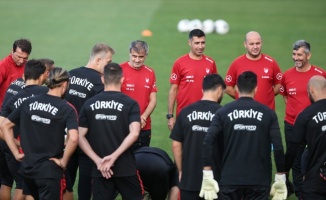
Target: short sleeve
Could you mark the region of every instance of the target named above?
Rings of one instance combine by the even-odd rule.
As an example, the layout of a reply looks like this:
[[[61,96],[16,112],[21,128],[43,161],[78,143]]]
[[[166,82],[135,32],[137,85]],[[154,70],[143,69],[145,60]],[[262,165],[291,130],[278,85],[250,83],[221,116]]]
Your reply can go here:
[[[176,61],[173,66],[172,69],[171,75],[170,78],[170,82],[171,84],[175,84],[179,85],[180,83],[181,78],[181,74],[179,69],[180,67],[180,63],[179,65],[178,61]]]
[[[139,106],[137,102],[133,102],[130,109],[129,122],[130,125],[133,122],[140,122],[140,110]]]
[[[182,111],[178,116],[176,120],[176,122],[174,126],[172,131],[171,132],[170,137],[171,139],[179,142],[183,142],[184,138],[182,133],[184,133],[182,132],[187,130],[182,130]]]
[[[77,113],[74,107],[73,106],[68,104],[69,108],[68,110],[69,110],[67,117],[66,126],[68,130],[74,129],[78,129],[78,120]]]
[[[230,66],[226,74],[225,79],[225,84],[228,86],[235,86],[236,84],[237,79],[236,64],[233,62]]]
[[[281,84],[282,78],[282,73],[278,64],[275,60],[273,62],[273,66],[274,70],[273,68],[274,76],[274,80],[273,78],[274,82],[274,85],[279,84]]]
[[[88,117],[86,111],[86,104],[84,104],[81,109],[79,113],[79,126],[82,127],[88,128]]]

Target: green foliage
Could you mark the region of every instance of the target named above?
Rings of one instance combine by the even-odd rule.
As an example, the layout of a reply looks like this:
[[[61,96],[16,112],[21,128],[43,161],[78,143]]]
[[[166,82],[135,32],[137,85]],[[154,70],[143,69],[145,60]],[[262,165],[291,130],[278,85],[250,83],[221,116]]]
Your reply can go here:
[[[110,44],[116,51],[113,61],[120,63],[128,59],[128,47],[131,40],[142,39],[148,42],[150,46],[150,51],[146,63],[154,69],[157,75],[158,97],[157,107],[152,115],[152,140],[151,145],[165,149],[172,156],[170,139],[166,119],[170,72],[174,60],[189,51],[187,43],[187,34],[179,33],[176,28],[178,21],[182,19],[224,19],[230,24],[230,31],[227,35],[207,34],[207,44],[205,53],[215,59],[217,64],[219,73],[224,77],[230,63],[238,56],[244,53],[243,41],[245,33],[251,30],[259,31],[264,39],[263,52],[270,55],[276,59],[283,71],[293,66],[292,57],[292,45],[296,40],[304,39],[310,42],[312,46],[312,63],[325,69],[324,53],[326,52],[326,29],[325,25],[326,17],[326,0],[312,0],[308,2],[304,0],[211,0],[200,1],[196,0],[141,0],[137,1],[127,0],[93,0],[44,1],[34,0],[27,1],[19,0],[15,1],[3,0],[0,4],[1,9],[0,16],[0,58],[4,57],[10,53],[13,41],[22,37],[31,39],[33,46],[33,51],[30,58],[36,58],[47,57],[55,60],[56,65],[69,69],[75,68],[86,64],[91,48],[95,43],[102,42]],[[276,96],[277,112],[282,132],[285,106],[281,96]],[[140,34],[143,29],[148,29],[153,32],[153,36],[144,38]],[[232,100],[226,94],[222,103],[222,105]]]

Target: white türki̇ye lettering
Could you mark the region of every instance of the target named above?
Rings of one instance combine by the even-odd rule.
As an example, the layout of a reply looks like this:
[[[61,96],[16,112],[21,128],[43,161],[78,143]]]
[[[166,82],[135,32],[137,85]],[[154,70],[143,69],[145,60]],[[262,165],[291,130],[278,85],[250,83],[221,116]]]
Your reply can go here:
[[[29,105],[30,111],[34,110],[38,110],[48,112],[52,114],[52,115],[56,115],[56,114],[58,110],[59,109],[53,106],[49,103],[45,104],[46,103],[40,103],[36,101],[37,102],[30,103]]]
[[[194,111],[188,115],[187,116],[187,117],[190,123],[193,120],[203,120],[212,121],[212,117],[213,118],[215,114],[211,113],[210,111],[206,112],[200,112]]]
[[[22,98],[18,98],[17,101],[16,100],[14,104],[16,108],[18,108],[22,102],[29,98],[30,97],[26,97]],[[32,97],[35,95],[30,96]]]
[[[74,76],[73,75],[70,79],[70,84],[73,84],[82,86],[86,88],[87,88],[88,91],[92,91],[91,90],[94,85],[86,79],[79,78]]]
[[[97,101],[94,103],[90,105],[90,106],[92,110],[105,109],[114,109],[120,111],[122,111],[123,106],[124,105],[118,102],[116,102],[113,100],[109,101]]]
[[[227,115],[230,119],[230,121],[233,121],[234,119],[245,118],[251,118],[256,119],[260,121],[262,121],[263,113],[262,113],[258,111],[256,111],[252,109],[248,110],[234,110]]]
[[[326,120],[326,112],[318,112],[312,119],[318,124],[320,122]]]

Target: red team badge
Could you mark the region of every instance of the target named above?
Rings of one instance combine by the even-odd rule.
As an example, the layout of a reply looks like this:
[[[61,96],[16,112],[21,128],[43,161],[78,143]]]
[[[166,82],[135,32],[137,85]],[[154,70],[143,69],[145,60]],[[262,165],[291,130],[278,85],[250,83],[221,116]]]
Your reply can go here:
[[[227,82],[231,82],[232,80],[232,79],[231,75],[227,75],[226,80]]]
[[[282,74],[280,73],[279,72],[276,76],[277,80],[281,80],[282,78]]]
[[[177,76],[174,72],[171,76],[171,80],[176,80],[177,78]]]
[[[282,85],[280,88],[280,92],[284,92],[284,87]]]

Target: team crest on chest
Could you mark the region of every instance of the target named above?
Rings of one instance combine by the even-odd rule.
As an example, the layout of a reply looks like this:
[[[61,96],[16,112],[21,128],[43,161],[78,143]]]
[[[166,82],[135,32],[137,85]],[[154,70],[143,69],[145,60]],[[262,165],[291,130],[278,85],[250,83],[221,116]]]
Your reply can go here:
[[[264,72],[267,73],[268,73],[268,68],[264,68]]]
[[[206,73],[209,74],[210,73],[210,69],[206,68]]]
[[[145,82],[148,83],[149,83],[149,78],[145,78]]]

